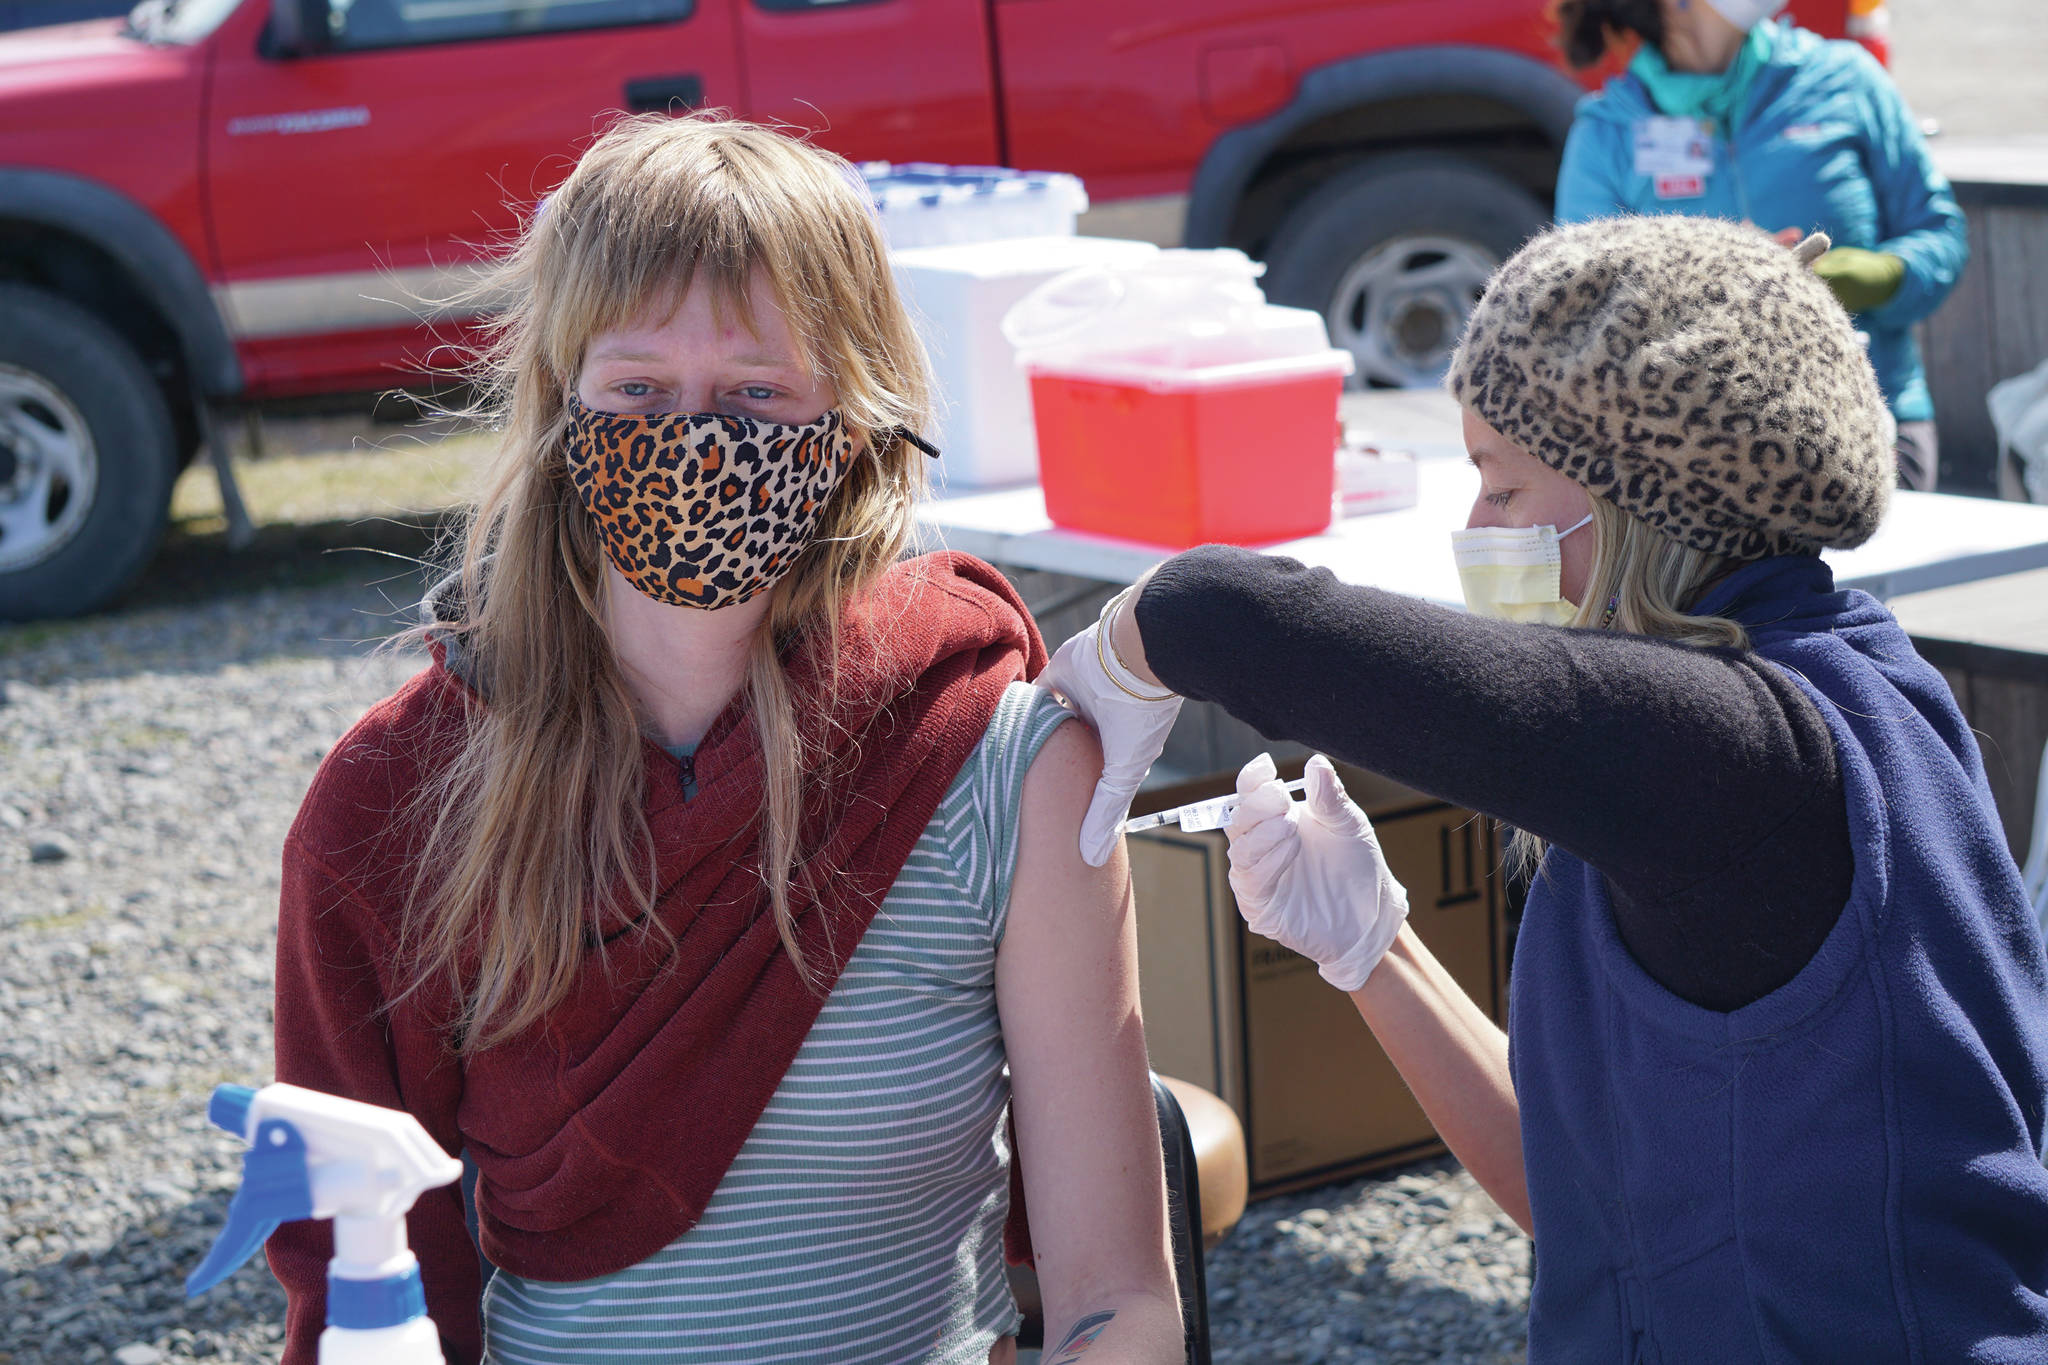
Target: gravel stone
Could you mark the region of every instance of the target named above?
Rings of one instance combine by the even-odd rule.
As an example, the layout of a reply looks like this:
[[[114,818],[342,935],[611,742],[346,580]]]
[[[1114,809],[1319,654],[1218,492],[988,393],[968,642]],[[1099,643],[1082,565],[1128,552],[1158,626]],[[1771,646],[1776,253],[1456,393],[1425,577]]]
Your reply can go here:
[[[344,730],[423,662],[367,644],[392,629],[384,593],[343,585],[261,593],[0,634],[0,1085],[0,1365],[127,1365],[186,1360],[265,1365],[278,1359],[285,1299],[260,1256],[201,1297],[186,1300],[181,1284],[218,1234],[240,1173],[241,1145],[205,1120],[210,1091],[223,1080],[259,1084],[271,1077],[271,998],[280,844],[318,761]],[[1440,1160],[1258,1202],[1208,1259],[1212,1339],[1217,1362],[1317,1361],[1330,1365],[1503,1365],[1524,1360],[1530,1244],[1455,1162]],[[417,598],[405,583],[386,590],[399,601]],[[42,843],[65,849],[62,858],[39,859]]]

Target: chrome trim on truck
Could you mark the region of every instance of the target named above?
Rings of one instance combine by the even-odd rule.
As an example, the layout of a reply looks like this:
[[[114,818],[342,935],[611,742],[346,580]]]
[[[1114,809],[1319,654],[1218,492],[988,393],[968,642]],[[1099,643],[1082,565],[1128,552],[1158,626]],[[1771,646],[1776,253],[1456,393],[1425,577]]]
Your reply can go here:
[[[467,263],[456,266],[427,266],[234,281],[213,286],[213,296],[237,340],[308,335],[420,325],[443,319],[475,316],[487,310],[471,292],[479,267]]]

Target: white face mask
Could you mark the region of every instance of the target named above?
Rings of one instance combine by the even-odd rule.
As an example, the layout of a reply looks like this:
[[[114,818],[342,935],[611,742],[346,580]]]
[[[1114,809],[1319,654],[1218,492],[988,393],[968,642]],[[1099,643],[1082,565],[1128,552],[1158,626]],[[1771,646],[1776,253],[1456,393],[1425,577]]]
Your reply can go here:
[[[1561,533],[1555,525],[1467,528],[1450,533],[1466,605],[1473,614],[1517,621],[1562,625],[1571,621],[1579,609],[1561,596],[1561,540],[1592,521],[1591,514]]]
[[[1706,0],[1707,5],[1734,26],[1747,32],[1765,19],[1771,17],[1784,8],[1786,0]]]

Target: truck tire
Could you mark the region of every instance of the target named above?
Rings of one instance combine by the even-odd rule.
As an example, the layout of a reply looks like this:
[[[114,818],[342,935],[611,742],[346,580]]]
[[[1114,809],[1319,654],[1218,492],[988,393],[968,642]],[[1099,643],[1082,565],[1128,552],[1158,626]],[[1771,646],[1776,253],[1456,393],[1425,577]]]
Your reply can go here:
[[[100,319],[62,297],[20,285],[0,284],[0,621],[77,615],[104,606],[133,582],[153,554],[165,527],[177,455],[172,417],[162,393],[135,350]]]
[[[1373,157],[1356,164],[1313,191],[1287,213],[1270,242],[1264,288],[1270,300],[1323,313],[1334,346],[1351,351],[1358,366],[1352,383],[1366,387],[1431,387],[1441,381],[1470,312],[1496,266],[1549,222],[1549,212],[1528,191],[1485,166],[1447,154],[1404,152]]]

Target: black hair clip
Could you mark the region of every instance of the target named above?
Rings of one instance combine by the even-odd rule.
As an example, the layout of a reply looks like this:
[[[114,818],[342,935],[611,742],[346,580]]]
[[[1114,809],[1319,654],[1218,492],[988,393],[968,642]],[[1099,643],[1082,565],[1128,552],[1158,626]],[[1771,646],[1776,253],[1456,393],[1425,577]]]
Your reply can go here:
[[[908,429],[899,427],[894,429],[894,434],[901,439],[908,442],[928,456],[935,459],[940,458],[940,452],[938,448]]]

